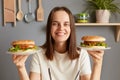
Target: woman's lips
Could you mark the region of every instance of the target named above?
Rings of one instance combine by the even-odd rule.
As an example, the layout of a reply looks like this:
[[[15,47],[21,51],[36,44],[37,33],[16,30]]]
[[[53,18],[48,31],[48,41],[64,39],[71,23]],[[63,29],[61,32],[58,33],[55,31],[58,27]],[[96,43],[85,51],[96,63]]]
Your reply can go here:
[[[56,35],[61,36],[65,35],[65,33],[63,32],[57,32]]]

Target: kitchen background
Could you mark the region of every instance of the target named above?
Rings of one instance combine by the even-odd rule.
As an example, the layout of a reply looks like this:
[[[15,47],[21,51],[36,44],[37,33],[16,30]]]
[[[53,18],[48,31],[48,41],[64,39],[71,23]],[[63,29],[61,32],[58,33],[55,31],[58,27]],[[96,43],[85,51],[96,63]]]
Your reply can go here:
[[[36,43],[36,45],[42,45],[45,41],[46,36],[45,32],[45,28],[47,20],[48,15],[52,8],[56,6],[65,6],[69,8],[72,12],[74,15],[79,13],[83,11],[85,8],[85,0],[44,0],[42,1],[42,5],[44,10],[44,21],[39,22],[35,20],[31,21],[33,22],[27,23],[24,20],[24,19],[21,21],[17,21],[16,19],[16,26],[13,26],[13,23],[6,23],[5,27],[4,25],[3,27],[3,0],[0,0],[0,80],[19,80],[19,78],[17,70],[15,66],[12,61],[11,57],[13,57],[9,54],[6,54],[7,51],[10,46],[11,41],[21,39],[31,39],[35,41]],[[111,48],[110,50],[105,50],[105,53],[104,58],[102,71],[101,80],[119,80],[120,78],[120,69],[119,71],[120,65],[120,44],[120,40],[119,42],[115,42],[115,27],[113,26],[77,26],[76,28],[77,44],[79,45],[81,40],[79,39],[84,35],[98,35],[103,36],[107,39],[106,43],[107,42]],[[21,8],[24,14],[27,14],[28,12],[28,4],[27,0],[21,0],[21,4],[22,4]],[[32,11],[35,15],[37,7],[39,1],[35,0],[31,0]],[[120,22],[120,16],[118,13],[116,17],[114,16],[111,17],[110,22]],[[30,61],[32,54],[27,60],[26,65],[28,73],[29,73],[29,67]],[[90,17],[93,22],[94,17]],[[18,8],[16,8],[16,13],[18,10]],[[119,0],[115,0],[119,2],[120,2]],[[16,7],[18,6],[17,4]],[[17,1],[19,0],[15,0]]]

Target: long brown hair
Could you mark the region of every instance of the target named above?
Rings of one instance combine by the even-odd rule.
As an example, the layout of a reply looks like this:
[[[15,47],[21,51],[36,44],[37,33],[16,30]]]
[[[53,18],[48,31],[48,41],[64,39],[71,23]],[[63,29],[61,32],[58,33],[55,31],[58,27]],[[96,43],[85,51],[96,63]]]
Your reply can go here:
[[[46,41],[44,45],[42,47],[46,49],[45,56],[46,54],[47,59],[52,60],[53,60],[54,48],[53,46],[54,42],[54,41],[51,35],[51,27],[54,13],[57,11],[60,11],[61,10],[66,12],[69,16],[70,22],[70,26],[71,32],[69,37],[67,41],[67,48],[66,48],[68,52],[68,55],[71,60],[78,58],[79,56],[78,51],[77,53],[76,40],[75,29],[74,22],[74,18],[71,12],[68,8],[64,7],[56,7],[52,9],[48,17],[47,26],[46,31],[47,29],[46,34]]]

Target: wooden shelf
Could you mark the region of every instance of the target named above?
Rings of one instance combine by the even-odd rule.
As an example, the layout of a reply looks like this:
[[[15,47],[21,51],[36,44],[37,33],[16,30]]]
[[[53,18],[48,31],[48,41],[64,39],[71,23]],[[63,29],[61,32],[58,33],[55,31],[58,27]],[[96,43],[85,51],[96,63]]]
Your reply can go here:
[[[115,26],[116,28],[116,42],[119,42],[120,36],[120,23],[75,23],[75,26]]]
[[[76,26],[82,26],[80,25],[91,26],[115,26],[119,25],[120,27],[120,23],[75,23]]]

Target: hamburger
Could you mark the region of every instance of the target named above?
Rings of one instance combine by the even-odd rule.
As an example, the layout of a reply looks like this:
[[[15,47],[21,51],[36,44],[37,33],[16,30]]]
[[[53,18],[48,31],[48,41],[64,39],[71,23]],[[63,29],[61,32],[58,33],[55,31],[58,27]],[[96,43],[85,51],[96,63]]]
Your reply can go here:
[[[83,42],[80,43],[81,47],[94,48],[106,48],[107,46],[106,42],[105,44],[106,39],[104,37],[100,36],[83,36],[81,39]]]
[[[21,51],[34,50],[38,47],[35,46],[35,42],[32,40],[17,40],[15,41],[14,41],[10,44],[12,45],[11,49],[10,47],[8,51],[13,52]]]

